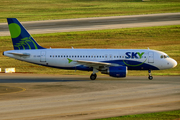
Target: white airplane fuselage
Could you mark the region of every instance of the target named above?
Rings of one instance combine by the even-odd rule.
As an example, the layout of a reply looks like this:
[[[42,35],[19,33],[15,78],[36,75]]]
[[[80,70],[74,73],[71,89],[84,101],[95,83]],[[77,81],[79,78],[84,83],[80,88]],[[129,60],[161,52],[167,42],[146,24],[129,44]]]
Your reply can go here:
[[[160,51],[145,49],[144,50],[140,49],[40,49],[36,50],[17,50],[5,51],[3,54],[6,56],[20,60],[37,64],[41,65],[54,67],[59,68],[69,69],[86,70],[90,71],[93,68],[83,65],[81,65],[75,62],[69,62],[68,58],[69,59],[76,61],[76,60],[93,61],[112,63],[128,67],[128,70],[160,70],[172,68],[176,66],[177,62],[173,59],[168,57],[166,53]],[[29,54],[29,56],[23,56],[11,54],[9,53],[22,53]],[[137,53],[136,55],[137,52],[141,53],[145,53],[143,54],[140,59]],[[166,56],[166,58],[163,57]]]

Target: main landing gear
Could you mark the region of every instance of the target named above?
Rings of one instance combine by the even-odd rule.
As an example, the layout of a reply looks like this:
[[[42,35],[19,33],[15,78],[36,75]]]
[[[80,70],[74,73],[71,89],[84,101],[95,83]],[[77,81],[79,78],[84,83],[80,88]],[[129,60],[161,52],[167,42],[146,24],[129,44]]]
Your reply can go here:
[[[93,68],[93,72],[90,77],[91,80],[95,80],[97,78],[97,74],[95,74],[99,71],[97,69]]]
[[[148,79],[151,80],[153,79],[153,76],[151,74],[151,70],[148,70],[149,75]]]
[[[90,77],[91,80],[95,80],[97,76],[96,72],[95,74],[92,73]]]

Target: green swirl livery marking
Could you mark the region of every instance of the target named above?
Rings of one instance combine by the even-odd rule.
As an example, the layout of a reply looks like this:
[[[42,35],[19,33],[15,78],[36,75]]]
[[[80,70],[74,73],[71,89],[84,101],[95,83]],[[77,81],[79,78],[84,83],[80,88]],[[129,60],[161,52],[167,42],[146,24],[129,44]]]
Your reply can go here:
[[[132,65],[128,64],[123,60],[123,61],[125,65],[134,67],[139,66],[146,62],[147,58],[146,59],[145,61],[141,63],[136,65]]]
[[[19,25],[15,23],[12,23],[8,25],[9,27],[10,33],[12,38],[17,38],[21,33],[21,29]]]
[[[22,40],[27,43],[27,44],[29,47],[29,49],[31,49],[30,45],[26,42],[31,42],[34,44],[35,49],[38,49],[37,45],[35,43],[31,38],[31,36],[21,39]]]
[[[31,46],[33,46],[28,44],[32,44],[32,42],[36,50],[37,49],[39,48],[37,46],[31,38],[31,36],[27,37],[24,38],[20,40],[22,41],[19,41],[19,43],[15,43],[17,44],[13,46],[20,48],[19,49],[19,51],[21,46],[22,46],[24,50],[26,48],[24,46],[28,45],[27,46],[30,48],[28,49],[32,49]]]

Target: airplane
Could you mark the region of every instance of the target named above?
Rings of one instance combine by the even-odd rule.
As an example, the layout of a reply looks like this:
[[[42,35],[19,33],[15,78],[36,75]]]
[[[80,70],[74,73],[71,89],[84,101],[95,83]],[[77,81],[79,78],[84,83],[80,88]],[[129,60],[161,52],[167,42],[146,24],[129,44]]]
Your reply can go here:
[[[3,52],[3,55],[23,61],[45,66],[50,67],[73,70],[92,71],[89,79],[94,80],[97,78],[97,72],[101,72],[103,74],[107,74],[112,77],[121,78],[126,77],[128,70],[147,70],[149,74],[148,79],[150,80],[154,79],[150,72],[153,70],[160,70],[173,68],[177,66],[177,62],[173,59],[169,57],[166,53],[160,51],[147,49],[74,49],[73,47],[70,49],[48,49],[43,47],[39,45],[16,18],[7,18],[7,20],[14,48],[14,50],[6,51]]]

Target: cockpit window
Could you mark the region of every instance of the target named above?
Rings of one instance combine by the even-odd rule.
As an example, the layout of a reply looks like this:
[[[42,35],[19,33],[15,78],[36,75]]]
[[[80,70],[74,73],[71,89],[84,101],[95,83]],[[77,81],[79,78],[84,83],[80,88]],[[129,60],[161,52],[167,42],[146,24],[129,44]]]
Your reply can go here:
[[[160,57],[161,59],[164,58],[169,58],[169,56],[165,55],[161,55]]]

